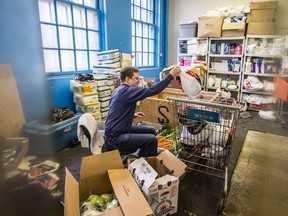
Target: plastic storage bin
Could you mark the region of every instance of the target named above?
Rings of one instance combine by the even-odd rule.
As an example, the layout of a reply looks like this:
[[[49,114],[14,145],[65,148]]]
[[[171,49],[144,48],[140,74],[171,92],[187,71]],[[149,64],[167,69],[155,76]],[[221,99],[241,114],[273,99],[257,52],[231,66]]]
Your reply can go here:
[[[197,30],[198,24],[196,23],[188,23],[186,24],[180,24],[179,27],[179,37],[182,38],[187,38],[196,37],[197,35]]]
[[[24,124],[22,131],[25,135],[29,137],[29,152],[33,154],[48,156],[53,154],[62,149],[70,145],[72,140],[77,138],[77,132],[78,120],[81,115],[77,114],[71,118],[58,123],[50,124],[46,124],[42,123],[37,120],[29,122]]]

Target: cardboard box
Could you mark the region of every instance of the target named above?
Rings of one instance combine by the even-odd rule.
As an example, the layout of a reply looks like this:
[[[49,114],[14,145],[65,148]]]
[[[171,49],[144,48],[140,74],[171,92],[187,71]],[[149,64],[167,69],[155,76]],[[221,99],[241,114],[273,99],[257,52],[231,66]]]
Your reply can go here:
[[[222,30],[222,26],[224,17],[220,16],[216,16],[212,17],[201,17],[199,18],[198,31],[198,37],[221,37]]]
[[[75,108],[76,112],[84,113],[91,112],[98,112],[96,111],[100,112],[100,102],[99,102],[92,104],[88,105],[84,106],[86,105],[77,104],[77,102]]]
[[[245,34],[246,27],[246,23],[244,22],[237,22],[233,23],[223,23],[222,30],[222,37],[231,37],[244,36]]]
[[[250,2],[250,9],[276,9],[278,4],[278,1],[268,1],[264,2]]]
[[[135,159],[128,159],[128,168],[130,172],[141,188],[153,211],[154,215],[169,215],[173,214],[177,212],[178,200],[179,182],[179,178],[185,174],[187,166],[177,157],[167,150],[163,151],[156,157],[151,157],[144,159],[145,158]]]
[[[251,10],[247,17],[247,22],[250,23],[263,23],[267,22],[268,23],[274,22],[275,9],[261,9],[257,10]]]
[[[150,97],[147,98],[141,101],[140,102],[137,107],[137,111],[140,111],[145,113],[145,122],[147,122],[155,124],[160,124],[167,123],[171,126],[173,127],[176,122],[177,125],[177,123],[174,119],[174,113],[172,109],[171,110],[171,105],[167,99],[168,96],[183,97],[188,97],[184,94],[182,90],[173,88],[165,88],[160,94]],[[140,123],[137,121],[142,121],[142,120],[138,118],[134,118],[134,122],[135,124]]]
[[[78,104],[85,105],[89,105],[94,104],[98,102],[98,96],[97,92],[95,95],[95,93],[91,94],[83,95],[75,93],[73,95],[73,102],[77,103]]]
[[[65,203],[64,208],[64,216],[80,216],[80,204],[88,198],[92,194],[115,193],[121,207],[114,208],[99,215],[104,216],[144,216],[153,214],[151,209],[145,198],[141,192],[137,184],[127,169],[124,169],[119,151],[112,151],[96,155],[89,156],[82,158],[80,173],[80,182],[78,183],[66,167],[65,191],[65,195],[64,199]]]
[[[120,56],[120,54],[118,49],[113,49],[115,50],[110,50],[99,52],[97,53],[98,61],[106,61],[112,59],[121,57]]]
[[[248,23],[247,34],[248,35],[274,35],[275,29],[275,24],[273,23]]]
[[[70,91],[75,92],[73,93],[85,94],[89,94],[97,92],[97,84],[96,82],[88,83],[82,83],[84,84],[74,81],[75,80],[70,80]]]

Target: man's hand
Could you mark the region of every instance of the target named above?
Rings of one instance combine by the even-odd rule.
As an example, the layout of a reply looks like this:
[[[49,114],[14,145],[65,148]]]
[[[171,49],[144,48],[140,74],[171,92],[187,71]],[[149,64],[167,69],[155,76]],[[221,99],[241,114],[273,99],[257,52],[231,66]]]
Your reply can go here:
[[[174,77],[179,76],[181,72],[181,68],[179,66],[175,66],[172,70],[171,68],[170,74]]]
[[[145,117],[145,114],[142,112],[136,112],[134,115],[134,117],[140,117],[141,118]]]

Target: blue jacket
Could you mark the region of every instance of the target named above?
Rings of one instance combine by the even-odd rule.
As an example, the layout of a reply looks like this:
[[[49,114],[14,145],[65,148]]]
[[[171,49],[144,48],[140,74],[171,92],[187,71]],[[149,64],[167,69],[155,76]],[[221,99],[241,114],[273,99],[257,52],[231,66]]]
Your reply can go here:
[[[110,100],[108,115],[106,122],[105,129],[105,133],[111,136],[115,135],[119,135],[125,133],[129,133],[133,120],[137,102],[151,96],[158,94],[166,88],[174,77],[170,74],[165,78],[149,88],[139,87],[130,86],[125,84],[121,84],[112,94]]]

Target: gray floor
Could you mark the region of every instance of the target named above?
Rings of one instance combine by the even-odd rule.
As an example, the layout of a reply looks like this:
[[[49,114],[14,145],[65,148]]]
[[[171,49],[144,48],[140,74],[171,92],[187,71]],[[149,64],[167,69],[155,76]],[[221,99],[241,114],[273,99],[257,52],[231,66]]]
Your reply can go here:
[[[213,216],[217,215],[217,206],[220,194],[223,190],[224,181],[215,177],[207,176],[207,175],[195,172],[188,172],[182,180],[181,179],[180,185],[178,211],[177,215],[192,215],[194,214],[198,216]],[[245,137],[248,130],[252,130],[280,135],[287,136],[288,126],[282,127],[278,121],[272,121],[264,120],[259,117],[258,112],[250,111],[252,117],[247,119],[239,119],[232,152],[230,170],[233,170],[236,164]],[[53,159],[60,163],[59,175],[61,176],[60,191],[63,191],[64,176],[65,172],[64,167],[68,167],[74,176],[79,179],[79,175],[80,161],[83,156],[90,155],[89,149],[81,149],[79,146],[72,149],[67,148],[57,153]],[[62,195],[59,199],[63,199]]]

